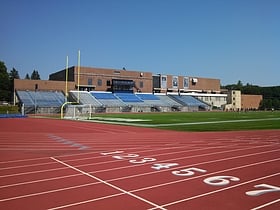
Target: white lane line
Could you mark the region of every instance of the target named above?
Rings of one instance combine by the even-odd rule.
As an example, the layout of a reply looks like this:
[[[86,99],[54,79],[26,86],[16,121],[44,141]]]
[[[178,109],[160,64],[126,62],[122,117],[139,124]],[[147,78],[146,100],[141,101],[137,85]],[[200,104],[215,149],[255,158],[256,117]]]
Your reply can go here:
[[[16,176],[20,175],[39,173],[44,172],[47,170],[42,170],[36,171],[32,170],[32,171],[23,172],[15,174],[16,173],[12,174],[0,175],[0,178]],[[261,147],[269,147],[265,145],[266,146],[261,146],[246,148],[232,150],[219,152],[217,153],[206,153],[201,156],[210,155],[222,153],[227,153],[233,151],[245,150],[249,149],[253,149]],[[101,162],[93,164],[94,163],[78,165],[76,167],[90,166],[93,165],[100,165],[105,163],[116,162],[120,160],[110,160],[112,161]],[[218,147],[212,147],[200,149],[189,150],[188,152],[200,151],[204,150],[213,149],[223,148],[232,147],[230,146],[220,146]],[[158,156],[174,154],[180,153],[184,153],[186,151],[177,151],[179,152],[165,153],[159,154],[153,156]],[[53,169],[49,169],[46,171],[58,170],[63,169],[65,168],[57,168]],[[102,156],[98,158],[104,158],[106,156]],[[94,157],[94,159],[95,159],[99,157]],[[192,156],[188,156],[190,157],[188,158],[192,157]],[[196,157],[197,156],[193,156],[194,157]],[[139,153],[141,152],[136,152]],[[134,166],[129,166],[132,167]],[[144,152],[146,152],[145,150]],[[198,155],[200,156],[202,155]],[[68,163],[68,160],[67,161]]]
[[[13,200],[26,198],[36,196],[52,193],[54,193],[62,191],[71,190],[73,189],[85,187],[97,184],[100,182],[94,182],[96,183],[91,183],[83,184],[76,186],[69,187],[56,189],[54,190],[45,191],[29,194],[20,195],[15,197],[6,198],[2,199],[0,199],[0,202],[10,201]]]
[[[84,204],[88,203],[102,200],[115,197],[126,194],[122,192],[122,193],[115,194],[102,197],[88,200],[83,201],[75,203],[65,205],[52,208],[48,209],[49,210],[56,210],[60,209],[67,208],[75,206]]]
[[[135,198],[151,205],[157,208],[158,209],[166,210],[166,209],[154,203],[143,198],[125,190],[107,182],[101,179],[86,172],[72,166],[57,159],[53,157],[51,157],[51,159],[57,162],[62,164],[63,165],[76,171],[87,176],[96,180],[104,184],[117,190]]]
[[[193,166],[212,163],[241,158],[247,157],[264,154],[275,152],[280,150],[278,149],[276,150],[266,151],[262,152],[254,153],[226,158],[216,160],[206,161],[189,165],[184,165],[184,167]],[[7,185],[0,186],[0,189],[3,188],[16,186],[39,182],[42,181],[47,181],[55,179],[60,179],[60,177],[56,177],[54,178],[46,179],[30,181],[26,182],[18,183]],[[115,170],[118,170],[140,166],[142,165],[132,165],[130,166],[126,166],[109,169],[104,169],[96,171],[91,171],[87,173],[97,173]],[[111,181],[120,180],[125,178],[129,178],[147,175],[155,173],[164,172],[162,171],[155,171],[151,172],[145,173],[118,178],[110,180]],[[165,160],[160,162],[169,161],[171,161],[181,159],[185,159],[185,157],[182,158],[178,158]],[[34,172],[40,173],[47,172],[51,171],[51,169],[40,171],[36,171]],[[166,171],[178,169],[182,168],[182,166],[181,166],[165,170]],[[74,175],[62,176],[62,178],[65,178],[73,176],[77,176],[80,174],[78,174]],[[77,167],[81,167],[86,165],[77,165],[79,166],[74,166]],[[57,168],[58,170],[62,170],[66,168]],[[187,158],[192,158],[197,156],[190,156]],[[226,152],[231,152],[236,150],[230,150]],[[108,161],[104,163],[112,162],[116,162],[114,161]],[[206,155],[210,155],[212,153],[210,153]],[[20,175],[26,175],[21,173]],[[52,169],[52,170],[56,170],[57,169]]]
[[[266,176],[258,178],[248,181],[238,184],[224,188],[217,190],[212,191],[207,193],[201,194],[191,197],[179,200],[169,203],[162,205],[162,207],[165,207],[173,205],[180,203],[185,202],[199,198],[213,194],[228,190],[234,188],[238,187],[254,182],[269,178],[279,175],[280,175],[280,172]],[[148,209],[150,210],[158,209],[155,207],[153,208]]]
[[[74,206],[83,204],[93,202],[95,201],[104,199],[118,196],[124,194],[124,193],[116,194],[114,194],[103,197],[87,200],[75,203],[65,205],[60,207],[60,206],[53,209],[52,210],[64,208]],[[241,168],[244,168],[261,164],[265,164],[271,162],[271,161],[273,162],[275,160],[270,160],[268,161],[260,162],[253,164],[251,164],[235,168],[228,169],[226,170],[218,171],[208,174],[195,177],[185,179],[182,181],[186,181],[203,177],[207,176],[221,172],[229,171],[234,170]],[[163,186],[173,184],[178,182],[179,181],[175,181],[167,183],[152,186],[141,188],[134,190],[129,191],[132,193],[147,190],[152,189],[154,188]],[[110,181],[116,181],[114,180],[107,180]],[[279,159],[276,160],[279,160],[280,158]],[[96,184],[98,184],[97,182]]]
[[[276,158],[278,159],[275,159],[259,162],[249,164],[236,167],[225,169],[218,171],[213,171],[215,172],[208,173],[201,175],[188,178],[178,180],[164,183],[155,185],[142,188],[133,190],[130,192],[135,192],[152,189],[155,188],[161,187],[178,183],[185,182],[191,180],[197,179],[220,173],[222,173],[237,170],[254,166],[257,166],[263,164],[267,164],[275,161],[279,161],[280,159],[280,158]]]
[[[25,159],[13,160],[1,161],[0,164],[12,163],[21,162],[32,161],[44,159],[48,159],[44,157],[43,158],[39,158]],[[100,153],[95,151],[93,152],[91,152],[74,154],[68,155],[70,154],[64,155],[60,155],[56,157],[68,157],[83,156],[87,154],[91,154]],[[142,147],[131,147],[127,148],[121,148],[124,150],[133,149],[144,148]],[[277,135],[276,137],[278,137]],[[238,141],[240,141],[239,139]],[[197,142],[196,140],[195,142]],[[30,145],[29,146],[30,148]],[[103,149],[104,151],[104,148]]]
[[[168,185],[186,181],[194,179],[200,178],[218,173],[230,171],[245,168],[262,164],[266,164],[272,162],[280,160],[280,158],[277,159],[264,161],[237,167],[214,172],[199,176],[170,182],[167,182],[162,184],[154,185],[147,187],[141,188],[134,190],[129,191],[132,192],[136,192],[140,191],[147,190]],[[41,195],[63,191],[79,188],[97,184],[101,183],[99,182],[94,182],[92,183],[79,185],[63,188],[35,193],[29,194],[13,197],[2,199],[1,198],[0,202],[14,200],[29,197]],[[122,180],[128,178],[132,178],[137,176],[139,175],[133,175],[131,176],[130,176],[118,178],[107,180],[107,182],[110,181],[110,182],[115,181]],[[95,200],[96,199],[101,199],[102,197],[101,198],[97,198],[86,201],[82,201],[78,203],[87,203]],[[143,174],[141,175],[146,175],[154,173],[152,172]],[[74,203],[72,204],[65,205],[68,206],[77,205]],[[82,175],[84,174],[78,173],[80,174],[71,175],[71,176]],[[119,194],[113,194],[112,197]],[[125,194],[126,193],[122,193],[120,194]],[[158,171],[155,172],[158,173]]]
[[[32,167],[46,165],[50,165],[55,163],[52,162],[48,162],[44,163],[38,163],[34,164],[26,165],[12,166],[4,168],[0,168],[0,171],[4,170],[8,170],[22,168]]]
[[[66,169],[64,168],[53,168],[55,169],[51,169],[35,171],[34,170],[25,172],[11,174],[1,175],[0,174],[0,178],[10,177],[19,176],[30,174],[32,174],[46,172],[60,170]],[[264,147],[268,147],[266,146],[257,146],[255,147],[245,148],[230,150],[217,152],[211,153],[207,153],[199,155],[190,156],[187,158],[191,158],[204,156],[220,154],[227,153],[235,151],[240,151],[250,149],[248,150],[255,149]],[[106,163],[115,162],[120,160],[112,160],[110,161],[102,162],[94,164],[90,163],[91,164],[85,164],[74,166],[77,167],[90,166],[94,165],[98,165]],[[225,148],[227,147],[210,147],[212,148],[208,148],[191,150],[189,151],[199,151],[207,149]],[[186,152],[184,151],[179,151],[177,152],[169,153],[165,153],[157,155],[154,157],[158,156],[172,154]],[[130,165],[132,166],[127,166],[121,168],[127,168],[139,166],[140,165]],[[184,159],[187,157],[183,157],[181,158],[169,159],[171,160],[175,160]],[[113,169],[108,169],[111,170]]]
[[[161,124],[155,124],[131,123],[115,121],[107,121],[95,120],[91,120],[92,122],[96,122],[100,123],[109,124],[128,125],[132,126],[131,125],[139,127],[157,127],[174,126],[193,125],[212,124],[231,123],[247,122],[264,121],[273,121],[280,120],[280,118],[263,118],[259,119],[249,119],[233,120],[215,121],[194,122],[179,123]],[[88,121],[89,120],[85,121],[88,122]]]
[[[279,199],[272,201],[268,203],[262,205],[254,208],[250,210],[259,210],[260,209],[268,206],[274,204],[278,202],[280,202],[280,199]]]
[[[42,158],[23,159],[13,160],[9,160],[0,162],[0,164],[17,163],[33,161],[48,159],[50,158],[48,157],[44,157]],[[59,155],[55,157],[68,157],[83,156],[87,155],[96,154],[100,155],[100,151],[87,152],[83,151],[82,153],[75,154]],[[183,147],[181,146],[177,146],[173,147],[167,147],[152,149],[141,151],[144,152],[154,151],[167,150],[181,148]],[[141,146],[135,147],[128,147],[118,149],[120,150],[124,150],[129,151],[127,150],[142,149],[147,148],[147,146]],[[88,158],[73,159],[67,160],[67,162],[80,160],[87,159],[92,159],[92,157]],[[102,147],[102,151],[109,150],[115,150],[115,148],[108,148],[104,149],[104,147]],[[188,146],[184,146],[183,148],[190,148],[190,145],[186,145]],[[107,143],[111,146],[112,146],[112,143]],[[101,157],[93,157],[96,158],[103,158]],[[119,144],[115,144],[118,146],[119,146]],[[13,150],[13,148],[9,149],[12,150]],[[23,166],[19,166],[17,167],[22,167]],[[29,143],[29,147],[30,149],[30,145]],[[192,144],[191,146],[193,146]],[[1,147],[0,149],[1,151]],[[16,167],[18,166],[14,166]],[[0,170],[2,170],[1,168]]]
[[[39,173],[49,172],[54,171],[62,170],[66,169],[64,167],[60,167],[60,168],[47,169],[35,171],[31,171],[18,173],[15,174],[1,175],[0,178],[12,177],[17,176],[27,175]]]

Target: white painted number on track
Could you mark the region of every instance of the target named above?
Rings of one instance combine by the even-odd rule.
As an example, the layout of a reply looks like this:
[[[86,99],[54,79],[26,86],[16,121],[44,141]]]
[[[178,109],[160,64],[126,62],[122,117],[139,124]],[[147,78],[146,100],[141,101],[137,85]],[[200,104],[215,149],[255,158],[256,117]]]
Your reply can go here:
[[[139,157],[139,154],[120,154],[124,152],[125,151],[113,151],[111,152],[103,152],[99,154],[104,155],[111,155],[111,157],[117,159],[122,160],[129,159],[129,162],[135,164],[142,164],[144,163],[156,161],[156,158],[142,157],[144,158]],[[139,158],[140,159],[135,159],[135,158]],[[116,155],[117,154],[119,155]]]
[[[156,161],[156,159],[154,158],[143,158],[140,160],[131,160],[128,162],[132,163],[139,164],[143,163]]]
[[[253,186],[256,188],[264,188],[266,189],[256,190],[246,192],[246,195],[253,196],[257,196],[267,193],[276,192],[280,192],[280,187],[270,185],[266,184],[261,184]]]
[[[127,159],[139,157],[139,155],[137,154],[126,154],[122,155],[118,155],[112,156],[113,158],[123,160],[123,159]]]
[[[213,176],[215,177],[211,177],[204,179],[204,183],[214,186],[222,186],[227,185],[231,182],[229,181],[240,181],[240,179],[236,177],[232,176]]]
[[[124,160],[128,159],[129,163],[136,164],[143,164],[148,162],[152,162],[157,160],[156,158],[144,157],[140,157],[140,155],[136,154],[124,154],[123,155],[124,151],[113,151],[109,152],[103,152],[99,154],[106,156],[107,154],[113,158],[120,160]],[[241,180],[237,177],[231,176],[212,176],[214,177],[209,177],[203,180],[203,182],[209,185],[214,186],[224,186],[230,184],[231,180],[232,181],[236,182]],[[247,190],[246,195],[251,196],[259,196],[268,193],[276,192],[280,192],[280,187],[266,184],[260,184],[253,187],[258,188],[263,188],[256,190],[248,191]],[[192,176],[196,174],[197,173],[205,173],[208,171],[207,170],[194,167],[189,167],[191,168],[180,169],[182,170],[176,170],[172,171],[172,174],[178,176]],[[169,169],[171,168],[180,165],[177,163],[155,163],[150,167],[153,169],[158,170],[165,169]]]
[[[99,153],[102,155],[110,155],[122,153],[125,151],[114,151],[112,152],[105,152]]]
[[[172,171],[172,174],[179,176],[192,176],[196,173],[194,172],[199,172],[203,173],[207,172],[206,170],[193,167],[194,168],[188,168],[177,171]]]
[[[168,169],[172,167],[180,165],[177,163],[155,163],[157,164],[152,164],[154,165],[150,168],[156,169],[154,170]]]

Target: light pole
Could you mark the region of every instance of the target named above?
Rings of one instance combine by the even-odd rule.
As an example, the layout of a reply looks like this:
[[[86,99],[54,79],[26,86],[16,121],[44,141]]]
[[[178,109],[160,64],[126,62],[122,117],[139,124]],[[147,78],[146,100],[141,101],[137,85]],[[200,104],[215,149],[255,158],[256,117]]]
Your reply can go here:
[[[37,104],[36,97],[36,93],[38,88],[38,84],[35,84],[35,88],[34,99],[34,104],[35,108],[34,113],[36,115]]]

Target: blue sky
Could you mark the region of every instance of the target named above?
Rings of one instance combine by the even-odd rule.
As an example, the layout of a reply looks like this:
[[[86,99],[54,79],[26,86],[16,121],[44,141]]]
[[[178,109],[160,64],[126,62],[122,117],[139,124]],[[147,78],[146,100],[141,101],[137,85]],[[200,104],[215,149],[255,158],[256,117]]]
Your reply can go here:
[[[69,66],[78,64],[78,50],[81,50],[81,66],[111,68],[120,69],[124,67],[128,70],[147,71],[155,73],[213,78],[221,79],[221,85],[236,84],[239,79],[245,84],[249,83],[254,85],[267,86],[280,85],[280,0],[275,0],[78,0],[1,0],[0,22],[1,26],[0,41],[0,60],[4,61],[9,71],[14,67],[23,79],[27,73],[31,74],[34,69],[39,71],[42,79],[48,79],[48,75],[66,67],[66,56],[69,56]]]

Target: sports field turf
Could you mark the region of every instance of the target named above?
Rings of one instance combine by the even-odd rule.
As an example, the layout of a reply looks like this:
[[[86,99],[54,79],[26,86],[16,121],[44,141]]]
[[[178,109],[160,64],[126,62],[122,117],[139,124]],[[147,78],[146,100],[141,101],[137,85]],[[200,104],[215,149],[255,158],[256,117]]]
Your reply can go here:
[[[118,114],[99,114],[92,116],[91,120],[96,121],[119,124],[140,126],[147,127],[151,127],[163,129],[182,131],[219,131],[242,130],[249,130],[272,129],[280,129],[280,112],[278,111],[271,112],[270,110],[266,112],[188,112],[184,113],[180,112],[176,113],[141,113],[131,114],[133,113],[125,114],[124,113]]]

